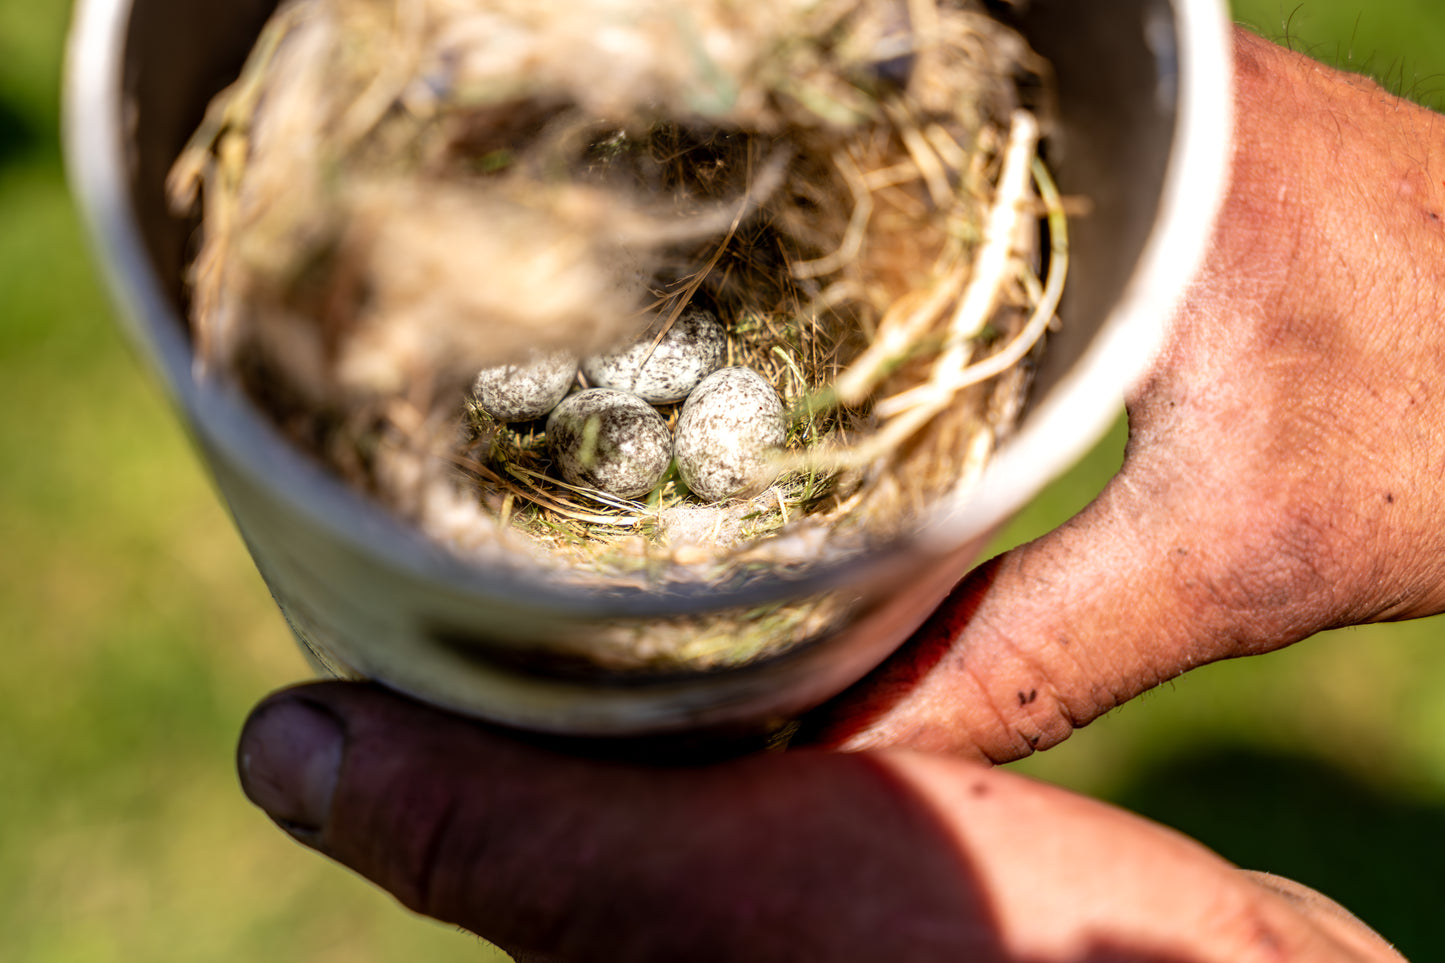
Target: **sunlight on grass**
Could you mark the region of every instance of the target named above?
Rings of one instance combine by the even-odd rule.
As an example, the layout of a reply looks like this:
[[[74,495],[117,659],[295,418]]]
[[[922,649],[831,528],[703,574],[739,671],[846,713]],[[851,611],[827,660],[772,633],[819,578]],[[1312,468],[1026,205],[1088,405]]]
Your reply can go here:
[[[1372,4],[1334,0],[1235,0],[1233,8],[1238,19],[1272,40],[1286,44],[1332,66],[1372,76],[1394,92],[1439,110],[1445,102],[1445,56],[1441,55],[1445,37],[1445,6],[1433,0],[1395,0]]]

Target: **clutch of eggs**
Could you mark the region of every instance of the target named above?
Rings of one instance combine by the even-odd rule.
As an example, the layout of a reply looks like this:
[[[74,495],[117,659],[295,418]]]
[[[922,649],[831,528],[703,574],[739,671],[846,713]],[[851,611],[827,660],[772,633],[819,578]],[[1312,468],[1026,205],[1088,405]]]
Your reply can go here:
[[[705,501],[717,501],[736,495],[753,495],[770,486],[777,476],[769,456],[782,447],[785,439],[784,408],[776,390],[760,375],[747,367],[729,367],[718,370],[703,380],[686,400],[677,425],[673,454],[681,478],[691,491]]]
[[[607,388],[592,388],[570,396],[553,410],[547,421],[546,434],[558,470],[571,484],[596,488],[623,498],[634,498],[652,491],[663,479],[672,457],[672,438],[664,420],[652,406],[634,394]]]
[[[597,355],[584,359],[581,369],[593,386],[629,391],[654,404],[668,404],[684,400],[702,379],[723,365],[727,356],[727,334],[712,312],[702,308],[690,307],[682,313],[659,339],[654,334],[646,335],[621,351]]]
[[[473,393],[481,407],[496,420],[503,423],[526,422],[544,417],[560,403],[576,379],[578,368],[578,357],[564,351],[546,353],[534,352],[523,364],[507,364],[486,369],[480,372],[474,383]]]
[[[745,367],[723,367],[728,349],[726,332],[711,311],[689,307],[660,338],[650,333],[623,349],[582,359],[580,368],[594,387],[568,396],[580,366],[577,358],[564,352],[535,353],[524,362],[485,369],[476,379],[473,393],[481,407],[499,422],[514,423],[547,418],[546,434],[556,470],[572,485],[595,488],[623,498],[636,498],[656,489],[674,461],[682,480],[696,497],[708,503],[764,490],[777,477],[769,456],[783,446],[785,431],[783,405],[776,391],[762,376]],[[684,401],[675,439],[653,405]]]

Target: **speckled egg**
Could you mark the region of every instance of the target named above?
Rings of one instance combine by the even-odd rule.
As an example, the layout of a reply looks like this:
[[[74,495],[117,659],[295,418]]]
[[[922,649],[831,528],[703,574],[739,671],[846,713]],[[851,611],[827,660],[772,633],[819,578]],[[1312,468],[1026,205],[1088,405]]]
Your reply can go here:
[[[761,375],[745,367],[722,368],[705,378],[690,395],[679,417],[673,454],[681,477],[692,492],[707,502],[716,501],[736,495],[753,494],[769,486],[777,475],[769,456],[781,448],[785,440],[784,407],[776,391]]]
[[[534,420],[545,416],[561,402],[576,378],[579,363],[576,355],[565,352],[535,353],[524,364],[509,364],[486,369],[479,374],[474,384],[473,393],[484,410],[499,422],[510,423]]]
[[[546,424],[547,441],[561,476],[574,485],[596,488],[623,498],[633,498],[647,493],[659,484],[671,461],[672,441],[667,425],[657,411],[636,395],[610,389],[590,389],[570,396],[553,410]]]
[[[622,351],[594,356],[583,360],[583,371],[591,385],[629,391],[654,404],[667,404],[683,400],[707,376],[725,363],[727,355],[727,338],[725,330],[711,311],[690,307],[681,314],[653,350],[656,329]]]

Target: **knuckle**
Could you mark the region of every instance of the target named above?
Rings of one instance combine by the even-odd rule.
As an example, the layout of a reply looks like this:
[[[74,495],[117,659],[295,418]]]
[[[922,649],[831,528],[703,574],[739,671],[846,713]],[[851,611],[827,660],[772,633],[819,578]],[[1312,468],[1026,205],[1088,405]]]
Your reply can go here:
[[[392,893],[406,907],[416,912],[440,918],[455,918],[452,893],[459,888],[455,868],[461,863],[458,852],[466,847],[456,831],[458,804],[455,794],[436,779],[409,779],[396,781],[397,792],[387,798],[384,809],[374,817],[366,842],[373,855],[367,862],[376,869],[368,874]]]
[[[1265,904],[1243,888],[1230,888],[1226,895],[1222,895],[1206,909],[1203,932],[1209,932],[1223,952],[1220,958],[1240,963],[1282,963],[1299,958],[1298,937],[1289,935],[1272,917]]]
[[[469,911],[467,900],[476,870],[490,854],[483,851],[489,829],[477,815],[487,809],[479,795],[487,788],[457,772],[456,761],[423,741],[409,743],[406,753],[370,739],[365,732],[351,743],[328,830],[327,853],[385,889],[411,911],[451,922],[463,922]]]
[[[992,762],[1010,761],[1061,743],[1077,730],[1158,680],[1139,681],[1138,654],[1112,630],[1106,598],[1110,587],[1107,570],[1088,559],[1080,560],[1078,553],[1037,543],[1003,557],[1000,566],[1011,587],[998,604],[984,603],[974,618],[967,643],[953,650],[959,674],[967,680],[979,709],[983,732],[974,736],[976,744]],[[1087,572],[1082,578],[1074,566],[1082,566]]]
[[[1106,709],[1094,705],[1093,686],[1085,685],[1087,705],[1078,704],[1063,694],[1080,687],[1076,665],[1069,653],[1073,643],[1057,639],[1026,647],[1017,635],[990,626],[987,644],[974,644],[962,653],[964,672],[992,717],[991,734],[975,733],[976,745],[992,763],[1008,762],[1054,746],[1064,741],[1073,731]]]

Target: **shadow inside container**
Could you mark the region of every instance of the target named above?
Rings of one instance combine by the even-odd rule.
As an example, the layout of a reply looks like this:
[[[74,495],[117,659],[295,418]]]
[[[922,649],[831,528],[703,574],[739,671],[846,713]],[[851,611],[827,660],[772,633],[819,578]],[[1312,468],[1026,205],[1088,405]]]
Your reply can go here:
[[[1427,959],[1437,953],[1445,927],[1438,922],[1438,908],[1445,900],[1445,879],[1437,870],[1445,859],[1445,806],[1406,799],[1343,770],[1304,756],[1271,753],[1243,747],[1218,747],[1157,766],[1111,800],[1190,835],[1243,868],[1273,872],[1312,887],[1340,903],[1378,931],[1410,959]]]

